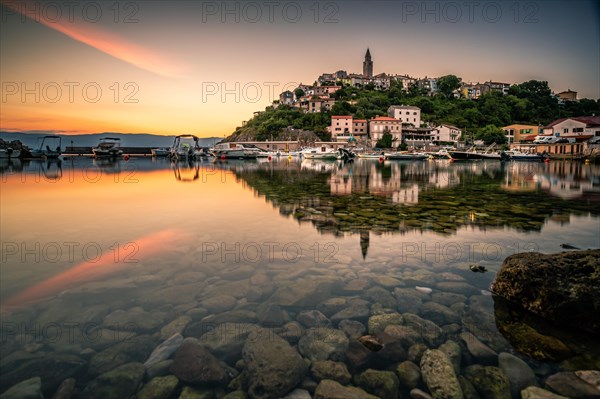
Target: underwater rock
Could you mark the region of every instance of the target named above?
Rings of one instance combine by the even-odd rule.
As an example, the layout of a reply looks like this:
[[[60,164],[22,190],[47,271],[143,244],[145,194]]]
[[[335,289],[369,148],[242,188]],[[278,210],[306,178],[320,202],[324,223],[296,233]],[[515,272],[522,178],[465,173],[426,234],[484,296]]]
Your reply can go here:
[[[112,398],[126,398],[135,393],[144,376],[144,366],[140,363],[127,363],[101,375],[87,385],[79,396],[83,398],[99,399]]]
[[[311,369],[311,373],[316,381],[319,382],[326,379],[329,380],[333,380],[338,382],[341,384],[346,385],[351,382],[352,377],[344,363],[331,361],[329,360],[322,361],[317,361],[312,363]]]
[[[333,380],[322,380],[315,390],[314,399],[380,399],[375,396],[371,395],[359,388],[348,386],[344,386]]]
[[[301,382],[307,372],[307,365],[295,349],[290,346],[288,342],[277,335],[265,329],[260,329],[257,336],[247,340],[243,348],[243,358],[245,362],[249,385],[248,393],[251,398],[257,399],[278,398],[284,396]]]
[[[324,327],[317,327],[306,330],[304,334],[300,339],[298,346],[300,353],[312,361],[321,360],[339,360],[343,359],[344,353],[348,345],[349,341],[345,334],[340,330]]]
[[[519,253],[506,258],[492,285],[492,291],[497,295],[524,308],[529,311],[562,326],[579,328],[595,334],[600,334],[600,250],[587,250],[583,251],[563,252],[558,254],[548,255],[537,253]]]
[[[220,364],[219,360],[215,357],[195,338],[186,338],[177,351],[169,370],[181,381],[197,385],[210,386],[226,383],[228,379],[228,374],[226,369]]]
[[[369,393],[373,394],[382,399],[398,399],[399,382],[397,377],[393,372],[370,369],[368,369],[355,377],[355,382],[358,387],[362,388]]]
[[[442,351],[434,349],[425,351],[421,359],[420,367],[423,379],[434,399],[463,399],[463,394],[452,364],[447,355]]]

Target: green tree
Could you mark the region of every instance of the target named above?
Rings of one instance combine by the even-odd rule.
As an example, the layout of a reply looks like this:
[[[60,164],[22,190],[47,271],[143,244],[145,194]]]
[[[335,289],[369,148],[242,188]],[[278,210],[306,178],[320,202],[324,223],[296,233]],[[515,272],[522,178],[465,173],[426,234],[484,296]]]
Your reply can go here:
[[[494,143],[499,144],[504,144],[506,141],[506,137],[502,129],[494,125],[486,125],[486,126],[478,130],[475,136],[476,139],[483,140],[486,145]]]
[[[444,94],[446,98],[451,98],[454,91],[460,87],[461,83],[461,78],[454,75],[444,75],[446,76],[439,77],[437,81],[438,90],[443,94]]]
[[[398,150],[401,151],[406,151],[408,148],[408,146],[406,142],[403,138],[399,146],[398,145]]]
[[[298,88],[294,90],[294,93],[297,99],[298,98],[303,97],[305,94],[304,90],[300,88]]]
[[[393,140],[392,134],[388,131],[390,130],[386,128],[381,138],[381,139],[376,142],[376,147],[381,148],[392,148],[394,139]]]

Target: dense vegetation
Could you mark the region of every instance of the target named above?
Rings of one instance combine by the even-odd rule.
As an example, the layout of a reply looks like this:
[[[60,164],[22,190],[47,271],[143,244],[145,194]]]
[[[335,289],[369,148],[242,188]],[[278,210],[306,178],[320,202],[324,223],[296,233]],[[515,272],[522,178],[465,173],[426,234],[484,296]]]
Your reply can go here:
[[[265,111],[251,120],[243,127],[237,129],[231,139],[252,136],[255,140],[281,139],[281,134],[289,125],[295,129],[310,130],[322,139],[328,139],[326,127],[330,125],[331,115],[355,115],[356,118],[369,119],[379,115],[387,115],[387,110],[390,105],[413,105],[421,108],[422,120],[436,125],[446,123],[467,131],[469,136],[482,139],[487,142],[502,140],[503,136],[499,127],[515,123],[545,125],[558,118],[587,115],[600,115],[600,100],[586,99],[562,104],[553,96],[547,82],[533,80],[511,86],[508,96],[495,92],[488,93],[475,100],[456,98],[453,92],[460,84],[460,79],[453,75],[440,77],[438,81],[440,92],[433,96],[427,96],[424,91],[415,86],[406,91],[402,90],[401,85],[394,81],[389,90],[376,90],[371,84],[361,88],[346,86],[333,94],[337,101],[330,112],[310,113],[306,114],[297,109],[282,105],[275,109],[267,107]]]

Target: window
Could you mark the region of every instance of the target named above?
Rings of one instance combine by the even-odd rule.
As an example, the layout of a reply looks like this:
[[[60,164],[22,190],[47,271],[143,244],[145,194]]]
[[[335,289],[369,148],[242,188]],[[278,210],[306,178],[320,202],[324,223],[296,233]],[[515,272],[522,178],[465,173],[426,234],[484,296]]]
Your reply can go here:
[[[572,132],[573,131],[575,133],[580,133],[584,131],[584,129],[582,128],[573,128]]]
[[[569,131],[569,129],[567,128],[563,128],[563,133],[568,133]]]

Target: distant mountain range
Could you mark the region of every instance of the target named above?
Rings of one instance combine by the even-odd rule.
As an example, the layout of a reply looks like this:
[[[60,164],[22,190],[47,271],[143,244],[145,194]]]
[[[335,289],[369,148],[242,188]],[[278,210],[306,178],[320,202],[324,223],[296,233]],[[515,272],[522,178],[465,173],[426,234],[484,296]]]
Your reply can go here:
[[[76,147],[89,147],[96,146],[101,138],[108,137],[120,138],[122,147],[170,147],[173,143],[175,136],[165,136],[149,134],[104,132],[105,133],[83,134],[73,135],[55,134],[63,139],[61,145],[64,149],[72,145]],[[19,140],[25,145],[31,148],[36,148],[40,145],[38,140],[46,135],[55,135],[51,132],[8,132],[0,131],[0,138],[7,141]],[[199,138],[199,145],[202,147],[211,147],[216,143],[223,139],[215,136],[210,138]]]

